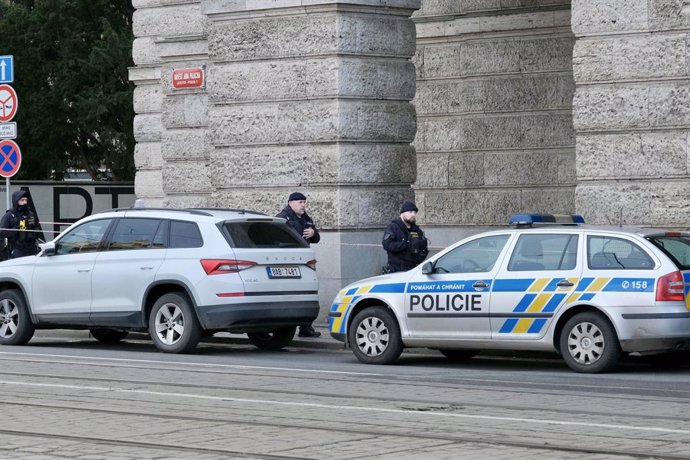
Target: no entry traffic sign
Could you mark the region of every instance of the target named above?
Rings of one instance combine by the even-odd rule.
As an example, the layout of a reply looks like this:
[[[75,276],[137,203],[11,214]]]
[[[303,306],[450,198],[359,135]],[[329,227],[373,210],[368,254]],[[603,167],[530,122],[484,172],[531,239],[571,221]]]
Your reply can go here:
[[[21,165],[21,152],[19,147],[13,140],[4,140],[0,142],[0,176],[7,178],[14,176],[18,171]]]
[[[18,107],[18,98],[16,92],[10,85],[0,84],[0,123],[9,122],[16,114]]]

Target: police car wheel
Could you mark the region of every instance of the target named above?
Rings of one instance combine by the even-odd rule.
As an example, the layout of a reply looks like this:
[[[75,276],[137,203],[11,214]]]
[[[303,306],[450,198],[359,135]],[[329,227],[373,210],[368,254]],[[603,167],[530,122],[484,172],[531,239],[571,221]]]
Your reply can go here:
[[[290,344],[295,335],[296,327],[292,327],[281,328],[272,332],[263,332],[247,333],[250,342],[259,349],[266,350],[279,350]]]
[[[125,338],[129,333],[126,331],[107,328],[94,328],[90,330],[90,334],[98,341],[105,344],[114,344],[119,342]]]
[[[160,297],[153,306],[149,319],[149,333],[155,345],[160,351],[170,353],[186,353],[192,350],[200,340],[201,332],[201,327],[189,300],[183,293],[169,293]]]
[[[19,290],[11,289],[0,292],[0,344],[7,345],[21,345],[25,344],[32,338],[35,328],[31,320],[23,295]]]
[[[461,362],[470,359],[480,352],[477,350],[471,350],[449,349],[442,349],[438,350],[451,362]]]
[[[364,309],[356,315],[348,330],[348,340],[354,354],[361,362],[369,364],[388,364],[393,362],[401,355],[403,348],[399,326],[393,314],[384,307],[378,306]]]
[[[560,337],[560,349],[562,357],[568,366],[576,372],[587,373],[605,372],[615,366],[622,356],[622,351],[615,330],[608,320],[599,314],[591,312],[584,312],[576,315],[566,322]]]

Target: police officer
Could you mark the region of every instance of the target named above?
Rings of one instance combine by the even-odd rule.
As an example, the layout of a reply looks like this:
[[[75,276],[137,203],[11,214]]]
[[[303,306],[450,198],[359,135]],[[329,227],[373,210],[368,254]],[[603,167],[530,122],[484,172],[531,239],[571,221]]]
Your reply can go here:
[[[428,254],[428,241],[425,237],[423,231],[416,224],[416,216],[418,209],[414,203],[410,201],[406,201],[401,205],[400,212],[400,216],[392,221],[385,229],[382,244],[388,255],[388,265],[384,269],[385,273],[404,271],[412,269],[424,260]]]
[[[16,258],[23,257],[37,254],[39,250],[37,246],[36,242],[40,234],[40,227],[36,215],[29,209],[28,192],[20,189],[12,194],[12,198],[13,208],[7,211],[0,221],[0,238],[7,238],[8,244],[11,248],[10,258]]]
[[[294,192],[289,195],[288,204],[276,217],[286,218],[288,225],[294,229],[310,244],[314,244],[320,242],[320,236],[315,226],[313,221],[306,212],[306,196],[299,192]],[[313,338],[319,337],[321,333],[315,330],[310,324],[306,326],[300,326],[298,336]]]

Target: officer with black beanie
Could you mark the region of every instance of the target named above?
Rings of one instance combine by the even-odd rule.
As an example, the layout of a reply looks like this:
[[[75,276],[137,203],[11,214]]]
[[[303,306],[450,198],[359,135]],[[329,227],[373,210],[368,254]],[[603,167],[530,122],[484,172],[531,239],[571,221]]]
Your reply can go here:
[[[424,235],[423,231],[416,224],[416,216],[418,209],[412,201],[406,201],[401,205],[400,212],[400,216],[392,221],[385,229],[382,244],[388,255],[388,264],[384,269],[384,273],[407,271],[413,268],[423,261],[428,255],[428,241]]]

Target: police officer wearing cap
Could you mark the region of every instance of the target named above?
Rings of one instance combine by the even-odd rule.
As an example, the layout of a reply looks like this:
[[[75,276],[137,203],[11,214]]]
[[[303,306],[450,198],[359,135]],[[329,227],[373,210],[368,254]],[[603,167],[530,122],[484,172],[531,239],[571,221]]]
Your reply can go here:
[[[288,204],[276,217],[286,218],[288,225],[294,229],[310,244],[314,244],[320,242],[320,236],[315,226],[313,221],[306,212],[306,196],[299,192],[294,192],[289,195]],[[305,326],[300,326],[298,337],[309,337],[313,338],[318,337],[322,334],[316,330],[310,325]]]
[[[406,201],[401,205],[400,212],[400,216],[392,221],[385,229],[382,244],[388,255],[388,264],[384,269],[384,273],[407,271],[413,268],[423,261],[428,256],[428,241],[424,235],[423,231],[416,224],[416,216],[418,209],[414,203],[410,201]]]
[[[28,198],[29,196],[28,192],[24,190],[20,190],[12,193],[12,198],[13,208],[8,210],[0,220],[0,238],[6,238],[8,245],[11,249],[10,258],[17,258],[38,254],[39,250],[36,243],[41,234],[40,227],[37,217],[29,208]]]

